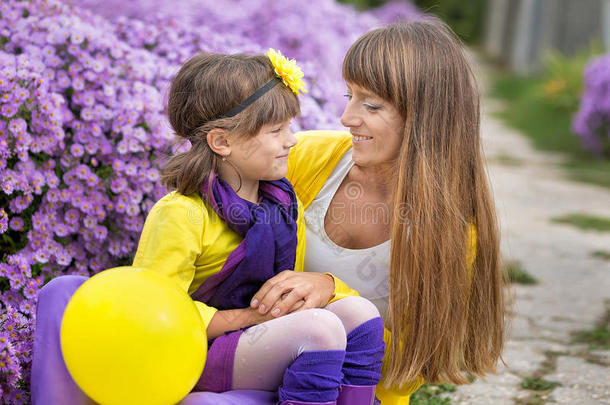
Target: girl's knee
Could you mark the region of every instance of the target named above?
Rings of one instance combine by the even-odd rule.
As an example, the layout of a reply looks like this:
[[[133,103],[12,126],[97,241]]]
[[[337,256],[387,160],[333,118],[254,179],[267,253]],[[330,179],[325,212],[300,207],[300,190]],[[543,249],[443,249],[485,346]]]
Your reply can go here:
[[[350,296],[352,297],[347,297],[328,305],[327,309],[337,315],[342,322],[347,333],[363,323],[375,318],[380,317],[379,309],[370,301],[360,296]]]
[[[354,311],[358,313],[362,316],[363,322],[375,318],[380,317],[380,313],[377,307],[369,300],[358,296],[353,297],[346,297],[351,306],[353,304]]]
[[[344,350],[346,346],[346,333],[342,321],[332,312],[322,309],[312,309],[303,312],[307,318],[302,325],[304,335],[306,338],[304,350]]]

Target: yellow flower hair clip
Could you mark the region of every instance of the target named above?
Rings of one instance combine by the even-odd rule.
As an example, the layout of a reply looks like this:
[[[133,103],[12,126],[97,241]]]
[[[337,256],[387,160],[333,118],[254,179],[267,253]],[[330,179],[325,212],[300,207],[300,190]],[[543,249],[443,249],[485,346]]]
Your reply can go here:
[[[273,66],[277,77],[281,79],[284,84],[289,88],[298,96],[300,91],[307,93],[303,79],[302,79],[304,75],[300,67],[298,67],[294,59],[288,59],[279,51],[270,48],[267,53],[268,56]]]

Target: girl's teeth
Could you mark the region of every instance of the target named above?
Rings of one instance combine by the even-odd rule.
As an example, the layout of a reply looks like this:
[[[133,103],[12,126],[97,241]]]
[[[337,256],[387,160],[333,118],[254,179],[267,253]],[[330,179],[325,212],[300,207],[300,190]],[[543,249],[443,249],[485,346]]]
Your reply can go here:
[[[357,141],[362,141],[372,139],[371,137],[357,136],[356,136],[353,138]]]

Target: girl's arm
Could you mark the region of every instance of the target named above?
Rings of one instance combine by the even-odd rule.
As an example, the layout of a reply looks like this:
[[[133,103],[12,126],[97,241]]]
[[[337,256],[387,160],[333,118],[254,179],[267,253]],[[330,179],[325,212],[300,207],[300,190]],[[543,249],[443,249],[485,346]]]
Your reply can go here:
[[[208,339],[213,339],[222,335],[226,332],[232,331],[244,328],[249,326],[256,325],[275,318],[270,313],[261,315],[255,309],[249,308],[242,308],[244,309],[226,310],[222,310],[216,311],[214,315],[211,319],[207,327],[207,335]]]

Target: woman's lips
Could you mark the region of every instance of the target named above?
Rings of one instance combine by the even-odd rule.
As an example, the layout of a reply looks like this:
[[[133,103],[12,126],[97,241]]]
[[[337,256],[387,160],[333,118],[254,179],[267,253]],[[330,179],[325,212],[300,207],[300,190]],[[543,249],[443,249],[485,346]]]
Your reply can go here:
[[[353,143],[364,143],[372,140],[374,138],[361,135],[352,134],[352,137]]]

